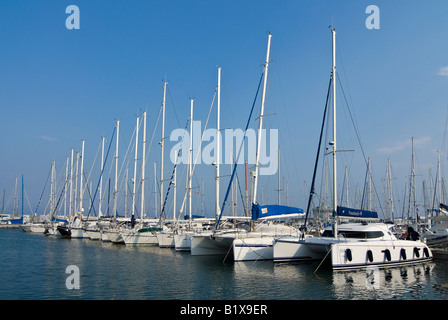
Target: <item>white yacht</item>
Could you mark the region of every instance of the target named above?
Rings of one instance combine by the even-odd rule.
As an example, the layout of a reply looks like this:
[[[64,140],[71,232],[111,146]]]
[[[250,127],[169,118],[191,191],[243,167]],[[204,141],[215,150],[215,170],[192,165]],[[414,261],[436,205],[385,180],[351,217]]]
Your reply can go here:
[[[338,229],[337,237],[334,236],[332,227],[326,228],[321,237],[307,237],[303,239],[296,237],[290,237],[280,238],[276,240],[273,248],[274,262],[284,261],[311,260],[323,260],[328,258],[331,263],[333,270],[364,268],[371,266],[384,267],[395,265],[413,264],[419,262],[428,261],[432,259],[432,252],[424,242],[419,240],[414,241],[397,239],[393,233],[390,224],[360,222],[362,223],[353,223],[339,224]]]

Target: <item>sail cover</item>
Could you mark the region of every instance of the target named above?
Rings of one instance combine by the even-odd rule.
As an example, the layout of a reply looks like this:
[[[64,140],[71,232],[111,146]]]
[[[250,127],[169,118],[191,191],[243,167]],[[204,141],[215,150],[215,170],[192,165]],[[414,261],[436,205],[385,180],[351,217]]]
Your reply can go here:
[[[367,219],[378,219],[378,215],[377,212],[373,211],[364,210],[345,207],[338,206],[337,209],[337,215],[340,217],[350,218]]]
[[[304,213],[303,209],[299,208],[279,205],[271,205],[261,206],[258,204],[252,204],[252,220],[256,220],[262,218],[285,215],[298,214],[302,214]]]

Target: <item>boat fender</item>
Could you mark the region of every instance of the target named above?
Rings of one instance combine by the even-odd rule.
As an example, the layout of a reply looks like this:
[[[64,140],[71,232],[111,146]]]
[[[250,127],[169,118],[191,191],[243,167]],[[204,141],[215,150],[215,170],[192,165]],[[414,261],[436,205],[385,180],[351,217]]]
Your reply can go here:
[[[415,255],[418,259],[420,256],[420,251],[419,253],[420,248],[414,247],[414,257]]]
[[[391,254],[389,249],[386,249],[381,252],[384,252],[386,260],[389,261],[391,261]]]
[[[403,247],[400,251],[400,257],[404,260],[406,260],[406,251]]]
[[[428,248],[424,248],[423,251],[425,257],[429,257],[429,253]]]
[[[345,250],[346,258],[348,261],[352,261],[352,254],[351,249],[348,248]]]
[[[367,256],[370,263],[371,262],[373,261],[373,254],[371,250],[368,250],[367,252]]]

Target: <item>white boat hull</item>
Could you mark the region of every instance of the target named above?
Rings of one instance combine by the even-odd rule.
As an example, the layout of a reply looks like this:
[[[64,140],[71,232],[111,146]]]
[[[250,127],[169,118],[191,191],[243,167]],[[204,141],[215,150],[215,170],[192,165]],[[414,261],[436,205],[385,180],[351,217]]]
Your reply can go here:
[[[178,251],[191,251],[191,239],[192,233],[184,233],[180,234],[175,234],[174,237],[175,250]]]
[[[210,255],[225,255],[231,252],[233,242],[235,238],[235,235],[231,234],[225,236],[223,235],[216,236],[212,234],[208,234],[206,235],[196,235],[192,236],[191,241],[191,255],[195,256]]]
[[[297,237],[289,237],[285,238],[276,239],[276,240],[273,246],[273,258],[274,262],[288,261],[307,260],[315,260],[323,258],[327,251],[326,246],[313,247],[310,245],[305,245],[304,241],[301,240]]]
[[[273,260],[273,251],[274,237],[265,236],[267,237],[252,237],[237,239],[233,240],[233,249],[234,261],[245,261],[268,260]]]
[[[432,252],[424,243],[417,241],[398,240],[398,241],[385,245],[383,241],[372,241],[367,244],[362,242],[344,243],[336,243],[331,246],[331,256],[332,268],[335,270],[364,268],[373,266],[378,267],[385,267],[394,265],[398,265],[415,264],[413,263],[428,261],[432,259]]]
[[[173,248],[175,247],[174,238],[174,233],[171,231],[165,231],[160,232],[156,232],[156,235],[158,243],[160,248]]]
[[[96,241],[101,239],[101,234],[99,229],[89,229],[85,231],[89,239],[92,240]]]
[[[79,227],[73,227],[75,228],[70,228],[71,234],[71,238],[77,238],[81,239],[84,238],[88,238],[88,235],[83,228]]]
[[[158,245],[158,241],[156,236],[154,233],[150,232],[142,232],[133,231],[129,232],[125,232],[121,233],[121,235],[125,244],[128,245],[134,246],[141,245]]]
[[[102,230],[102,240],[107,242],[118,243],[124,243],[123,237],[122,237],[121,233],[117,230]]]
[[[328,257],[333,270],[342,270],[357,269],[371,267],[386,267],[396,265],[402,265],[428,261],[432,259],[432,252],[423,242],[406,240],[384,241],[380,240],[376,241],[351,241],[319,242],[309,242],[302,240],[297,240],[284,238],[276,240],[273,249],[273,256],[274,262],[284,261],[311,260],[322,260]]]

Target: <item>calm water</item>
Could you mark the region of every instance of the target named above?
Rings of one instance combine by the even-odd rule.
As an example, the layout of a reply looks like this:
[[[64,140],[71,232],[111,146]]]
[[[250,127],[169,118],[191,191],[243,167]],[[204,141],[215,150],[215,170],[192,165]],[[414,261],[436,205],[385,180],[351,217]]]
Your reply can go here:
[[[435,260],[430,263],[412,267],[400,267],[378,271],[379,281],[374,285],[366,285],[366,271],[335,273],[327,269],[321,268],[315,273],[318,263],[300,264],[275,264],[271,261],[243,262],[223,261],[223,257],[193,257],[188,253],[178,253],[171,249],[161,249],[157,247],[131,247],[82,239],[65,239],[37,234],[26,233],[16,229],[0,229],[0,300],[70,300],[74,299],[103,300],[333,300],[337,299],[374,300],[445,300],[448,296],[448,260]],[[70,265],[78,266],[80,273],[80,288],[69,290],[66,286],[66,281],[69,276],[65,268]]]

